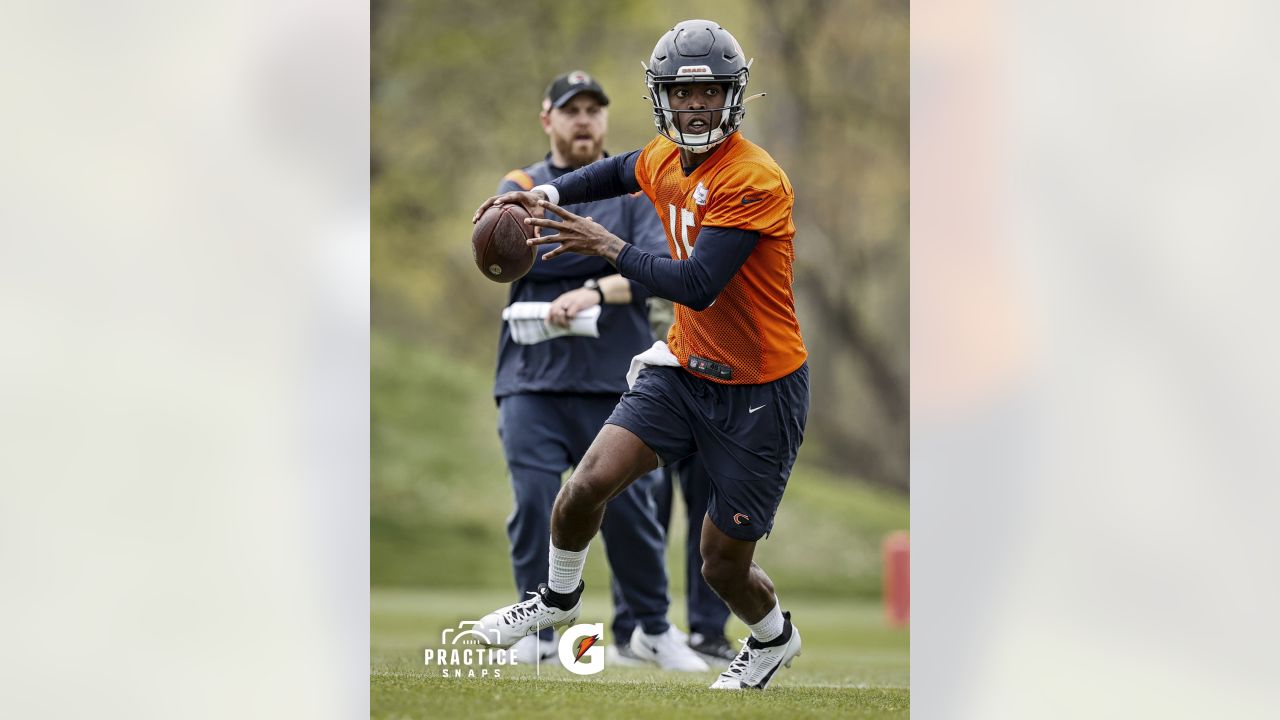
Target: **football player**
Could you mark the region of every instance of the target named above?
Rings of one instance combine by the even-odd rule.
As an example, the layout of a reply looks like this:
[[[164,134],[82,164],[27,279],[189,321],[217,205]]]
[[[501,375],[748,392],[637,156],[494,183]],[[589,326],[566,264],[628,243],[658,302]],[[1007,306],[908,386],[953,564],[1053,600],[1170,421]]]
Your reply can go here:
[[[510,285],[509,302],[550,302],[548,323],[564,326],[580,311],[600,305],[599,337],[562,336],[534,344],[517,344],[505,322],[500,333],[494,396],[498,406],[498,426],[514,496],[514,509],[507,521],[513,571],[519,596],[535,591],[546,581],[552,507],[565,470],[578,464],[626,388],[625,376],[631,357],[652,345],[646,310],[647,291],[641,285],[620,276],[603,258],[574,255],[558,262],[536,260],[528,273]],[[624,659],[652,662],[667,670],[699,672],[709,668],[687,645],[683,633],[668,622],[668,580],[665,568],[665,532],[656,515],[652,490],[662,479],[650,473],[613,498],[601,530],[614,582],[615,614],[611,652]],[[544,160],[506,174],[498,192],[532,188],[606,156],[604,149],[609,99],[601,85],[587,73],[577,70],[559,75],[546,87],[539,119],[551,146]],[[663,231],[643,197],[621,196],[570,207],[637,245],[664,255]],[[513,648],[520,663],[530,665],[557,657],[552,627],[523,639]]]
[[[475,218],[492,204],[519,203],[531,211],[530,225],[558,230],[554,238],[535,237],[530,244],[559,243],[544,259],[572,253],[605,257],[625,277],[676,303],[676,318],[666,342],[634,360],[644,366],[557,497],[552,516],[549,581],[533,599],[491,612],[480,621],[487,634],[508,645],[543,626],[572,623],[581,612],[582,571],[590,541],[599,530],[606,503],[640,476],[662,465],[697,453],[713,480],[702,532],[703,577],[751,631],[738,655],[710,687],[717,689],[763,688],[801,652],[801,635],[781,606],[768,575],[753,560],[756,543],[769,533],[803,436],[809,401],[807,355],[795,311],[792,288],[793,194],[789,179],[768,153],[741,135],[750,65],[734,36],[712,21],[690,20],[678,24],[658,41],[645,72],[658,135],[641,150],[607,158],[524,192],[509,192],[485,201]],[[639,191],[646,193],[664,224],[671,258],[661,258],[625,242],[592,220],[560,209],[564,205]]]

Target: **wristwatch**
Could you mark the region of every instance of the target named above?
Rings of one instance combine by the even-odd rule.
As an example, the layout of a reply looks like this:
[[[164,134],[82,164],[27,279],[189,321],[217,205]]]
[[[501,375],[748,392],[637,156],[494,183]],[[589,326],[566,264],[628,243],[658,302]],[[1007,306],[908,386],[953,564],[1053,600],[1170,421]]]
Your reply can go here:
[[[594,290],[599,294],[599,304],[601,305],[606,304],[605,295],[597,279],[591,278],[586,281],[583,286],[584,288]]]

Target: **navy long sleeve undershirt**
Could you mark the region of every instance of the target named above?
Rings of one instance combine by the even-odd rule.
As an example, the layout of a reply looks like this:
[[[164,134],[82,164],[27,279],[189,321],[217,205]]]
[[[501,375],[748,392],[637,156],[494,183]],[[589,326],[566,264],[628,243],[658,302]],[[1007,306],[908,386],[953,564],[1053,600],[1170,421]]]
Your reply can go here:
[[[622,155],[607,157],[554,179],[550,182],[560,194],[558,205],[565,205],[605,199],[641,191],[641,187],[636,179],[635,170],[640,151],[636,150]]]
[[[690,258],[683,261],[658,257],[627,243],[616,259],[616,266],[624,277],[641,283],[654,294],[698,311],[704,310],[711,305],[753,251],[759,239],[758,232],[733,228],[715,227],[702,227]]]
[[[689,260],[682,261],[656,256],[628,244],[624,246],[615,263],[620,273],[627,278],[643,285],[654,294],[698,311],[704,310],[711,305],[754,249],[759,237],[757,232],[725,227],[702,227]],[[608,157],[554,179],[551,183],[560,194],[559,205],[564,205],[599,200],[640,191],[635,171],[640,151]]]

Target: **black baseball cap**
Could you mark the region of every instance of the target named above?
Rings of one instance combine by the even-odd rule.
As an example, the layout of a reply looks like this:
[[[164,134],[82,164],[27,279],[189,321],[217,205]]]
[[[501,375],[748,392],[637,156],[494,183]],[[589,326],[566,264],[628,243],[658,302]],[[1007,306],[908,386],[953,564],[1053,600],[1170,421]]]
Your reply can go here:
[[[597,96],[601,105],[609,105],[609,99],[602,87],[589,75],[580,69],[557,76],[547,88],[543,104],[544,110],[561,107],[568,102],[576,95],[582,92],[591,92]]]

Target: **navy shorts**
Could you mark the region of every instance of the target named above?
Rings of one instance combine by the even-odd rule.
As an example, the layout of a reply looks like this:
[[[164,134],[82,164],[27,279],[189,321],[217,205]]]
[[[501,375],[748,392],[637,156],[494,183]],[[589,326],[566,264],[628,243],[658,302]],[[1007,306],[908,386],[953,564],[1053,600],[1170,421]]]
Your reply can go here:
[[[679,367],[648,367],[641,371],[633,389],[624,395],[606,422],[629,430],[656,452],[665,465],[697,453],[711,478],[711,491],[706,512],[716,526],[732,538],[754,542],[769,533],[802,440],[809,403],[809,383],[807,363],[790,374],[772,382],[758,385],[728,385],[705,380]]]

